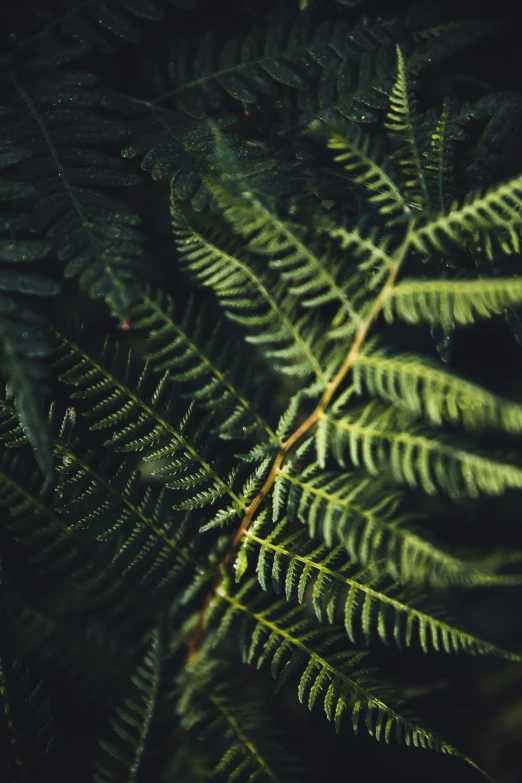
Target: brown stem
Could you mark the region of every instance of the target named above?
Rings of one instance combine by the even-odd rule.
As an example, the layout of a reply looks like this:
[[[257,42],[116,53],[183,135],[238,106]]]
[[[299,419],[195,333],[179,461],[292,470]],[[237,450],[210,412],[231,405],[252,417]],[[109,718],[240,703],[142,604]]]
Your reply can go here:
[[[296,444],[316,423],[322,415],[351,368],[371,327],[395,284],[396,278],[409,246],[413,223],[411,223],[404,241],[398,251],[396,260],[391,268],[387,281],[375,299],[365,319],[360,325],[349,351],[342,365],[332,380],[327,386],[316,408],[282,445],[263,485],[248,507],[237,531],[220,565],[218,578],[206,595],[197,623],[187,643],[187,660],[189,661],[198,651],[203,633],[203,620],[204,614],[215,593],[225,568],[230,562],[243,535],[250,525],[255,514],[272,488],[278,473],[290,451]]]

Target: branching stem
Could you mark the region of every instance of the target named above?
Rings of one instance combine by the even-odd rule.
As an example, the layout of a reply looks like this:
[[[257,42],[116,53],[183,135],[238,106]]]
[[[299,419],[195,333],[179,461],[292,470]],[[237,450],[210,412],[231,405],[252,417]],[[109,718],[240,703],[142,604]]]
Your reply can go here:
[[[256,513],[271,490],[278,474],[286,458],[302,437],[310,431],[324,413],[353,365],[373,325],[381,311],[396,282],[397,277],[410,245],[415,222],[411,220],[404,240],[397,250],[396,255],[389,267],[388,277],[365,317],[361,322],[349,351],[343,363],[332,380],[328,383],[322,396],[314,411],[299,426],[282,445],[273,463],[265,482],[246,510],[239,527],[231,543],[220,564],[217,577],[212,587],[206,595],[196,624],[187,642],[187,660],[191,660],[198,652],[204,632],[204,615],[224,575],[225,569],[230,563],[241,538],[248,529]]]

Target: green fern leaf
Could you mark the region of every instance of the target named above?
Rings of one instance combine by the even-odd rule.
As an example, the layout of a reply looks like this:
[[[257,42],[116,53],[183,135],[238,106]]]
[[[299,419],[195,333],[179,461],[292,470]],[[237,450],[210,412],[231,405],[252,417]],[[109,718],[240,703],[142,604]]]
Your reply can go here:
[[[454,498],[465,497],[477,497],[481,494],[499,495],[509,489],[522,488],[522,468],[501,462],[464,449],[443,434],[434,439],[430,437],[407,415],[392,406],[383,410],[374,402],[370,402],[362,411],[336,419],[325,413],[323,426],[329,431],[333,453],[341,466],[345,465],[345,454],[347,450],[351,461],[356,466],[363,465],[374,476],[384,471],[399,483],[408,484],[411,488],[420,487],[429,495],[441,490]]]
[[[429,204],[429,193],[423,163],[423,158],[426,146],[425,131],[421,118],[417,111],[415,100],[408,82],[407,69],[404,57],[399,47],[397,47],[397,77],[390,98],[390,108],[385,126],[389,133],[391,140],[401,145],[394,154],[394,159],[406,178],[404,184],[412,201],[412,206],[416,209],[428,208]]]
[[[446,100],[443,105],[442,110],[435,129],[431,135],[430,146],[425,152],[426,160],[423,167],[426,172],[430,194],[430,201],[433,205],[435,210],[445,212],[446,191],[449,183],[449,175],[452,169],[451,162],[451,154],[452,150],[450,145],[451,139],[450,127],[451,119],[449,102]]]
[[[118,707],[111,722],[113,737],[109,740],[100,740],[100,746],[104,752],[97,764],[94,779],[99,783],[105,783],[116,780],[134,783],[139,779],[150,744],[154,719],[158,710],[158,705],[165,696],[161,689],[162,673],[166,655],[164,632],[158,625],[151,633],[149,642],[143,658],[132,676],[132,690]]]
[[[365,135],[356,123],[351,123],[340,131],[334,127],[325,129],[329,136],[328,149],[339,151],[333,160],[344,164],[344,168],[350,175],[355,183],[361,185],[368,191],[367,200],[370,204],[375,204],[380,213],[388,218],[388,226],[398,221],[412,219],[412,210],[397,184],[385,160],[380,146],[373,141],[369,135]],[[325,132],[317,121],[310,126],[310,132]]]
[[[155,372],[168,372],[171,379],[178,384],[192,384],[192,390],[185,395],[193,398],[203,409],[212,411],[224,419],[212,430],[225,439],[245,438],[250,434],[264,432],[274,443],[279,443],[278,438],[256,408],[248,398],[244,376],[241,371],[244,358],[223,334],[224,330],[214,327],[210,338],[204,338],[203,311],[199,311],[196,318],[194,314],[194,302],[190,299],[181,318],[177,318],[171,298],[147,291],[133,307],[130,316],[134,329],[147,329],[151,348],[147,350],[147,360]],[[214,359],[214,351],[219,351],[219,362]]]
[[[117,353],[108,367],[97,361],[70,340],[61,335],[60,355],[55,365],[66,368],[59,378],[63,382],[80,388],[70,396],[79,400],[97,398],[96,403],[83,414],[97,419],[90,428],[96,430],[119,427],[104,445],[120,452],[140,452],[146,449],[151,449],[144,458],[145,462],[159,463],[153,474],[163,478],[167,487],[188,492],[177,508],[199,508],[212,504],[225,495],[232,499],[237,513],[244,511],[245,505],[232,488],[236,471],[230,471],[224,479],[208,460],[201,439],[207,428],[205,421],[188,433],[190,407],[182,420],[172,425],[170,409],[171,403],[167,399],[169,373],[165,373],[155,387],[145,395],[151,370],[146,366],[135,383],[131,381],[133,370],[130,353],[121,373]],[[109,353],[109,346],[106,342],[104,353]]]
[[[391,289],[384,303],[384,314],[387,321],[392,322],[395,315],[409,323],[415,324],[425,322],[435,325],[440,325],[445,333],[451,332],[455,324],[464,325],[472,323],[478,318],[487,318],[501,313],[509,307],[519,305],[522,301],[522,276],[512,278],[487,278],[476,280],[429,280],[405,279]]]
[[[241,238],[250,253],[270,257],[269,266],[275,269],[286,284],[286,292],[294,296],[303,308],[315,310],[319,306],[327,304],[336,309],[331,324],[342,336],[351,335],[359,321],[351,301],[347,285],[341,282],[341,263],[334,263],[328,248],[320,247],[315,239],[309,236],[304,228],[296,223],[279,216],[276,205],[267,190],[258,191],[252,180],[243,175],[227,149],[224,137],[216,131],[216,144],[219,158],[227,163],[227,172],[218,179],[206,179],[207,185],[221,209],[224,217],[231,225],[235,234]],[[264,187],[269,188],[270,178]]]
[[[351,704],[352,726],[356,733],[362,723],[375,739],[389,742],[393,740],[459,756],[474,765],[471,761],[443,739],[414,719],[401,714],[400,705],[389,688],[372,677],[375,671],[363,662],[367,654],[338,647],[344,633],[335,629],[327,630],[310,622],[302,613],[300,607],[295,607],[284,601],[270,601],[255,591],[255,598],[250,598],[257,582],[250,580],[233,596],[223,589],[216,599],[210,615],[214,621],[219,617],[219,625],[216,641],[229,631],[231,624],[237,619],[241,620],[241,637],[244,660],[259,666],[269,661],[273,677],[277,679],[280,688],[296,671],[300,672],[298,691],[299,699],[311,709],[322,700],[326,716],[338,729],[343,716]]]
[[[254,527],[246,531],[243,547],[248,553],[252,548],[258,551],[256,571],[261,585],[266,592],[273,587],[277,593],[284,592],[288,601],[295,599],[300,603],[311,603],[319,622],[337,623],[343,615],[345,630],[350,640],[355,644],[362,632],[366,646],[370,646],[374,636],[378,636],[385,644],[394,643],[400,648],[411,645],[415,641],[424,651],[465,652],[469,654],[501,656],[509,660],[520,660],[520,656],[500,649],[496,646],[458,628],[447,619],[442,611],[427,606],[420,593],[410,585],[391,581],[386,575],[382,564],[376,563],[365,569],[359,569],[348,559],[343,545],[332,549],[308,540],[301,531],[294,531],[284,518],[278,525],[267,534],[263,530],[262,521],[256,520]]]
[[[180,525],[180,519],[167,512],[167,500],[164,488],[158,492],[151,487],[142,487],[139,473],[131,469],[126,460],[115,464],[91,465],[86,458],[73,452],[69,446],[59,444],[56,449],[64,461],[61,467],[62,481],[57,490],[60,500],[56,510],[66,520],[70,532],[81,531],[91,540],[101,543],[110,543],[110,565],[114,572],[153,593],[164,591],[172,595],[187,576],[186,567],[200,567],[184,538],[184,525]]]
[[[27,437],[13,404],[5,399],[5,396],[0,396],[0,439],[6,448],[17,448],[27,444]]]
[[[518,577],[497,576],[456,558],[436,546],[416,533],[405,524],[410,521],[408,516],[398,513],[402,497],[399,493],[377,488],[375,481],[356,474],[325,472],[316,464],[311,464],[298,477],[281,470],[278,481],[286,485],[288,518],[292,521],[295,517],[308,526],[311,537],[321,536],[329,548],[335,547],[341,542],[353,561],[366,565],[382,560],[386,563],[386,569],[393,579],[427,582],[436,586],[459,585],[515,584],[519,582]]]
[[[12,781],[20,779],[19,775],[30,776],[46,776],[46,759],[54,734],[54,723],[44,683],[19,660],[10,660],[2,655],[0,659],[0,748],[0,763],[5,774],[13,774]]]
[[[414,354],[396,354],[369,343],[363,351],[359,353],[353,367],[353,381],[356,392],[361,395],[364,390],[409,411],[416,416],[422,416],[437,424],[447,421],[461,424],[468,429],[487,426],[501,428],[513,434],[522,430],[522,406],[499,397],[467,381],[447,372],[425,358]]]
[[[177,709],[181,717],[183,728],[192,733],[196,732],[201,745],[214,756],[212,777],[230,783],[253,783],[257,781],[274,781],[280,783],[293,783],[298,780],[296,776],[297,766],[294,760],[287,756],[279,746],[277,733],[269,720],[263,705],[255,695],[241,691],[240,681],[235,678],[230,667],[214,659],[195,666],[189,673],[184,673],[181,678],[182,692]]]
[[[454,201],[447,213],[438,215],[416,227],[412,235],[412,244],[422,252],[427,253],[433,248],[439,252],[445,252],[448,240],[455,245],[465,246],[473,236],[479,236],[482,242],[486,241],[490,231],[504,229],[511,240],[510,252],[518,252],[520,227],[522,223],[522,175],[483,191],[478,191],[467,195],[461,203]]]
[[[246,341],[257,345],[266,346],[265,354],[277,371],[290,375],[305,376],[312,372],[326,383],[326,378],[317,355],[316,345],[319,326],[312,318],[297,318],[295,305],[289,309],[281,303],[286,295],[286,286],[270,280],[265,281],[252,265],[235,252],[235,246],[230,247],[217,237],[207,237],[190,226],[175,201],[171,198],[171,212],[175,238],[182,265],[199,279],[202,285],[212,288],[221,302],[226,317],[256,333],[246,335]]]

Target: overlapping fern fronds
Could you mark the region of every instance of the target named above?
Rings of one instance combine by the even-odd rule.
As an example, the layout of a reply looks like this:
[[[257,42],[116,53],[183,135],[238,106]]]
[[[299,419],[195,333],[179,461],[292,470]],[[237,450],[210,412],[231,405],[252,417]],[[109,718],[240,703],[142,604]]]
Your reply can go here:
[[[189,64],[183,52],[172,59],[173,88],[150,102],[103,95],[104,114],[86,76],[57,75],[39,92],[37,74],[16,75],[14,108],[5,116],[10,135],[3,200],[14,197],[13,245],[0,244],[4,262],[61,260],[90,295],[105,298],[125,327],[125,334],[101,340],[87,328],[77,335],[55,323],[39,342],[31,331],[29,343],[47,357],[54,341],[56,395],[46,432],[45,482],[23,461],[44,445],[20,385],[24,367],[9,378],[11,395],[0,401],[0,506],[7,511],[0,542],[14,562],[2,587],[1,620],[21,657],[36,658],[51,681],[59,667],[74,696],[93,699],[111,714],[94,775],[97,781],[153,779],[161,757],[167,774],[237,783],[305,781],[307,772],[290,758],[270,718],[270,701],[259,698],[248,665],[270,669],[277,689],[294,687],[301,702],[343,731],[345,722],[386,743],[396,741],[457,756],[474,765],[465,753],[413,715],[371,662],[372,647],[389,644],[422,652],[491,655],[518,663],[522,656],[448,616],[445,589],[520,585],[522,578],[474,551],[457,551],[429,521],[434,496],[473,517],[480,497],[521,492],[522,465],[514,437],[522,432],[522,404],[493,393],[423,353],[431,327],[449,333],[522,306],[522,276],[479,277],[479,268],[437,273],[455,248],[455,264],[471,250],[517,254],[522,226],[522,177],[474,191],[460,193],[465,177],[454,177],[454,152],[463,119],[451,100],[426,113],[412,80],[442,42],[443,30],[389,22],[362,23],[348,35],[344,23],[314,29],[307,11],[291,27],[275,26],[235,39],[218,54],[206,38]],[[135,216],[95,186],[131,184],[136,178],[127,161],[137,158],[154,179],[168,178],[175,261],[197,290],[191,298],[135,281],[133,260],[142,258]],[[119,2],[111,15],[99,2],[72,14],[58,29],[98,49],[100,29],[132,41],[131,16],[156,15],[161,2]],[[291,132],[316,117],[292,148],[298,162],[276,155],[278,129],[264,142],[261,116],[276,98],[278,118],[299,108]],[[343,202],[295,192],[300,177],[320,181],[317,160],[354,197],[361,214],[356,218]],[[10,276],[20,293],[53,294],[47,278]],[[124,143],[122,162],[97,147],[118,141]],[[40,592],[30,600],[24,585],[28,574]],[[187,758],[193,747],[203,750],[201,765]],[[11,351],[7,317],[1,349]],[[121,117],[141,117],[131,132]],[[353,120],[380,120],[365,131]],[[48,729],[36,710],[37,736]],[[36,238],[26,237],[29,210]],[[245,142],[243,126],[261,135]],[[6,736],[14,736],[9,705]],[[228,102],[235,127],[222,109]]]
[[[299,780],[300,770],[295,760],[285,753],[279,742],[278,733],[264,711],[262,702],[254,693],[245,695],[240,689],[240,680],[235,677],[232,666],[227,667],[221,662],[210,659],[208,664],[191,672],[187,682],[183,681],[183,694],[178,704],[182,726],[196,736],[199,743],[196,752],[203,753],[206,747],[209,754],[209,740],[220,737],[219,747],[213,751],[214,758],[208,758],[208,764],[212,763],[213,771],[212,776],[219,780],[231,780],[251,783],[255,781],[292,782]]]

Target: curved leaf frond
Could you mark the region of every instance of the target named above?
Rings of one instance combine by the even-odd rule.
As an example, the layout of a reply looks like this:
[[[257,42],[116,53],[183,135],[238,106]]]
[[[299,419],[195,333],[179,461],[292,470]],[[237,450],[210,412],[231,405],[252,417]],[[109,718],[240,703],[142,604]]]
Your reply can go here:
[[[96,430],[117,428],[112,437],[105,442],[106,447],[122,452],[138,452],[151,449],[144,458],[146,462],[165,461],[154,473],[166,479],[166,487],[185,490],[191,487],[193,491],[177,507],[190,509],[213,504],[224,495],[230,497],[238,513],[246,507],[233,490],[234,471],[229,472],[226,478],[222,478],[207,457],[207,450],[200,441],[206,422],[188,433],[190,408],[181,421],[171,423],[172,398],[168,372],[147,392],[150,371],[147,365],[138,377],[137,381],[133,381],[134,369],[130,352],[123,367],[118,362],[118,353],[113,348],[114,356],[112,362],[104,363],[111,348],[106,341],[102,361],[97,361],[75,343],[61,335],[60,355],[55,364],[63,370],[60,376],[62,382],[78,388],[71,396],[75,399],[97,401],[83,414],[96,419],[90,429]]]
[[[243,655],[245,660],[258,666],[269,662],[272,674],[280,688],[295,673],[299,673],[298,696],[310,709],[322,701],[326,716],[338,729],[345,713],[351,708],[352,727],[356,733],[363,724],[371,736],[387,743],[392,740],[459,756],[475,766],[471,761],[436,733],[426,728],[418,721],[402,713],[400,702],[389,687],[375,678],[375,671],[365,663],[366,653],[339,647],[344,632],[334,629],[326,629],[314,624],[303,615],[301,608],[290,605],[284,600],[268,599],[265,595],[250,597],[257,582],[251,579],[234,595],[223,589],[216,599],[210,615],[214,621],[219,617],[218,640],[225,634],[236,619],[240,619]]]
[[[522,302],[522,276],[512,278],[487,278],[476,280],[428,280],[406,279],[391,289],[384,303],[384,314],[387,321],[392,322],[396,316],[411,324],[425,323],[440,325],[445,332],[450,332],[456,324],[463,325],[472,323],[479,318],[487,318],[500,314],[511,306],[519,306]]]
[[[491,187],[483,192],[479,191],[468,194],[460,204],[456,200],[451,206],[447,213],[439,215],[417,226],[412,236],[412,243],[422,252],[428,253],[432,248],[439,252],[446,252],[448,239],[453,245],[465,246],[474,236],[480,236],[482,243],[490,231],[506,229],[511,240],[510,252],[518,252],[520,246],[519,235],[522,224],[522,174],[510,180]]]
[[[412,210],[395,179],[394,172],[389,171],[389,167],[379,146],[372,140],[371,136],[364,134],[357,123],[351,123],[342,131],[334,129],[326,129],[329,133],[328,148],[337,152],[334,160],[343,164],[343,168],[349,173],[355,183],[363,186],[367,191],[367,201],[375,205],[380,213],[388,218],[388,225],[394,224],[398,221],[411,219],[413,215]],[[318,123],[312,124],[310,131],[324,131]]]
[[[503,399],[468,381],[448,372],[424,357],[410,353],[397,353],[368,344],[358,355],[353,367],[353,383],[358,394],[362,394],[363,390],[405,409],[414,415],[424,417],[437,425],[445,421],[460,423],[468,430],[486,426],[497,427],[514,433],[522,431],[522,405]]]
[[[347,559],[344,546],[329,547],[311,541],[300,531],[293,531],[285,518],[267,534],[258,523],[245,532],[244,548],[258,552],[256,569],[261,586],[266,592],[273,588],[277,593],[284,592],[288,601],[295,599],[300,603],[311,603],[319,622],[338,623],[343,616],[345,630],[350,640],[355,644],[362,633],[367,647],[376,635],[386,644],[392,642],[400,648],[418,644],[423,651],[464,652],[469,654],[498,656],[511,660],[521,660],[520,656],[501,649],[463,630],[446,618],[442,610],[429,606],[422,593],[411,585],[393,581],[386,575],[383,563],[372,562],[372,566],[362,569]]]
[[[410,580],[421,583],[426,582],[436,586],[459,585],[518,584],[521,580],[515,576],[498,576],[452,556],[415,532],[406,525],[410,519],[398,511],[403,495],[387,490],[378,491],[374,481],[356,474],[326,472],[317,464],[312,464],[296,477],[282,470],[279,475],[279,482],[286,486],[288,516],[291,521],[295,516],[308,526],[311,537],[322,536],[330,549],[336,547],[340,542],[355,562],[365,565],[380,561],[385,562],[387,571],[393,579]]]
[[[166,697],[161,688],[162,672],[166,655],[164,633],[160,627],[155,627],[152,632],[144,657],[132,675],[130,692],[116,710],[116,715],[111,719],[112,739],[99,742],[103,752],[97,762],[94,777],[97,783],[110,783],[114,780],[124,780],[128,783],[134,783],[139,779],[151,742],[151,734],[160,702]]]
[[[150,348],[147,349],[147,360],[154,372],[167,373],[175,384],[190,384],[192,388],[186,395],[195,400],[198,406],[216,413],[222,421],[214,428],[223,439],[244,439],[250,434],[264,432],[276,445],[280,441],[256,408],[256,404],[250,401],[243,367],[245,358],[224,334],[221,328],[214,326],[210,337],[204,337],[204,321],[202,309],[195,315],[194,300],[189,300],[182,316],[177,319],[171,298],[159,292],[155,294],[148,288],[131,310],[132,328],[148,330]]]
[[[344,329],[345,334],[351,334],[360,321],[350,297],[350,277],[346,283],[341,278],[342,264],[334,262],[329,248],[321,245],[320,241],[303,226],[279,214],[273,197],[268,190],[271,180],[258,189],[252,179],[242,174],[237,165],[231,162],[227,167],[227,172],[218,178],[207,179],[207,186],[216,199],[224,217],[231,225],[235,234],[245,242],[247,250],[254,254],[269,257],[269,264],[286,284],[286,292],[296,298],[301,307],[312,310],[326,304],[335,309],[331,324],[336,330]],[[224,161],[231,158],[228,150],[222,149],[226,144],[224,137],[216,132],[216,143],[219,157]]]
[[[427,145],[426,133],[421,116],[417,111],[416,102],[408,80],[406,61],[398,45],[397,47],[397,75],[390,98],[390,106],[385,126],[392,141],[400,145],[394,154],[394,159],[405,178],[404,186],[409,193],[412,202],[411,206],[417,209],[428,208],[430,202],[426,176],[423,164],[424,153]]]
[[[268,783],[297,783],[297,765],[280,747],[276,730],[272,724],[260,699],[244,690],[241,681],[234,676],[230,665],[211,659],[195,666],[192,671],[183,674],[181,697],[178,702],[177,709],[183,727],[192,733],[196,732],[198,739],[208,755],[213,757],[213,777],[228,783]]]
[[[345,453],[355,466],[364,466],[372,475],[380,475],[383,471],[400,484],[406,484],[413,488],[419,487],[429,494],[434,494],[441,490],[453,498],[478,497],[482,494],[498,495],[509,489],[522,489],[522,467],[497,461],[470,450],[466,450],[443,434],[434,437],[424,433],[419,424],[407,414],[392,406],[382,409],[374,400],[361,410],[337,419],[326,413],[321,427],[328,431],[332,450],[341,467],[345,465]]]
[[[286,295],[286,285],[275,283],[275,277],[266,281],[262,274],[258,274],[249,259],[245,261],[242,253],[236,253],[236,247],[213,236],[209,237],[191,227],[172,195],[171,200],[172,224],[181,264],[205,286],[212,288],[219,299],[227,317],[250,331],[245,341],[262,347],[265,354],[276,370],[287,375],[302,377],[312,373],[326,384],[326,377],[317,355],[317,343],[320,326],[312,317],[296,316],[296,307],[281,304]]]

